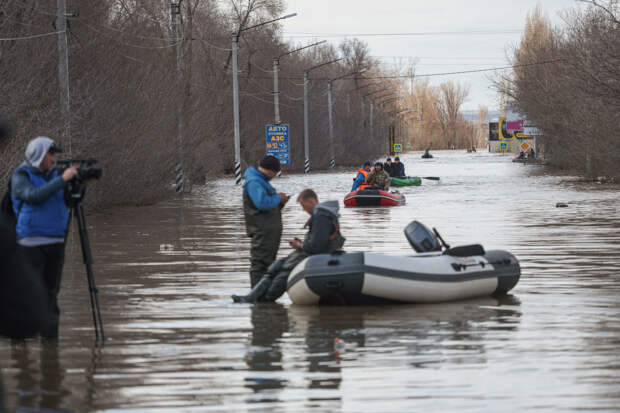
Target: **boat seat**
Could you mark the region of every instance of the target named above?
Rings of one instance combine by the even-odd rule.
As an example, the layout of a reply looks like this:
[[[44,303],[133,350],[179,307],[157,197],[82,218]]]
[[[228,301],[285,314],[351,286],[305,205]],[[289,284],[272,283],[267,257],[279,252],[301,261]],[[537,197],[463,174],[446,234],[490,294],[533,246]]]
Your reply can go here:
[[[481,256],[485,255],[485,251],[482,245],[478,244],[472,244],[470,245],[460,246],[447,249],[444,254],[457,257]]]

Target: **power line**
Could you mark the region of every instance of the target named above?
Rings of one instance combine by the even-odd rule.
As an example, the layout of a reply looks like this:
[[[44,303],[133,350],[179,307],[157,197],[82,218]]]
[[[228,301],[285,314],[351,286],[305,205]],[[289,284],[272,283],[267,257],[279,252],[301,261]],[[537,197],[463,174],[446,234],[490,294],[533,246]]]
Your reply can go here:
[[[533,66],[565,61],[565,59],[556,59],[552,60],[530,63],[509,66],[497,67],[482,69],[471,70],[451,72],[447,72],[423,74],[417,74],[413,76],[415,78],[422,77],[445,76],[446,75],[465,74],[492,71],[510,69],[521,67]],[[375,76],[373,77],[364,77],[365,80],[382,79],[408,79],[412,77],[409,73],[408,75]],[[280,79],[301,79],[301,76],[290,76],[288,77],[284,76]],[[311,80],[328,80],[331,78],[323,77],[315,77]],[[264,80],[269,78],[263,77]],[[252,77],[256,79],[260,77]]]
[[[329,33],[287,32],[283,33],[284,36],[293,37],[369,37],[392,36],[422,36],[445,35],[484,35],[507,34],[518,34],[523,33],[523,29],[511,29],[509,30],[496,31],[480,30],[475,30],[443,32],[413,32],[391,33]]]
[[[65,32],[63,31],[58,31],[56,32],[52,32],[40,34],[25,36],[9,38],[0,38],[0,41],[10,41],[25,40],[44,37],[46,36],[50,36],[59,34]]]

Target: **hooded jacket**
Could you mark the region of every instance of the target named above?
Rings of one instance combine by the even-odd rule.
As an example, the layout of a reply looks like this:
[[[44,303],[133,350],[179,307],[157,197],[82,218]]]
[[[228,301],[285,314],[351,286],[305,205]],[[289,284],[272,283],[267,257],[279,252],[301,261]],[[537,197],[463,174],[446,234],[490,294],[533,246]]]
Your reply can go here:
[[[258,232],[269,232],[279,228],[280,232],[282,227],[281,214],[279,205],[281,200],[276,191],[268,181],[267,176],[254,167],[249,167],[244,174],[245,182],[243,188],[243,207],[247,233],[249,237]]]
[[[31,246],[48,244],[64,241],[69,218],[69,214],[64,199],[64,189],[66,184],[55,168],[45,172],[40,169],[41,162],[54,142],[50,139],[45,137],[39,137],[30,142],[26,150],[26,159],[14,172],[11,179],[11,197],[17,220],[16,230],[18,242],[23,245]]]
[[[302,244],[301,249],[306,253],[310,255],[314,254],[331,253],[341,249],[346,239],[340,235],[338,218],[339,216],[339,208],[338,201],[327,201],[322,203],[317,204],[312,211],[311,217],[305,225],[310,228]]]

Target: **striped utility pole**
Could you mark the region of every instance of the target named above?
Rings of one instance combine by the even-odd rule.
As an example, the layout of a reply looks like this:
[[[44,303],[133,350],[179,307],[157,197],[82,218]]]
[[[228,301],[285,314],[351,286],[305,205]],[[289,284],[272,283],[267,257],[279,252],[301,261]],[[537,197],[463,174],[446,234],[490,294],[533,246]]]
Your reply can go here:
[[[69,155],[72,153],[70,127],[70,104],[69,85],[68,62],[67,24],[66,4],[66,0],[57,0],[57,5],[56,28],[58,32],[58,39],[59,61],[58,67],[59,73],[60,101],[60,108],[63,125],[63,139],[67,139]]]
[[[184,186],[183,155],[183,142],[181,122],[181,115],[179,106],[177,105],[175,109],[176,137],[177,149],[177,161],[175,169],[175,187],[177,194],[183,195],[184,191]],[[173,67],[176,80],[178,81],[180,77],[180,56],[178,46],[179,45],[177,16],[181,14],[180,1],[176,3],[173,0],[170,4],[172,38],[173,60]]]

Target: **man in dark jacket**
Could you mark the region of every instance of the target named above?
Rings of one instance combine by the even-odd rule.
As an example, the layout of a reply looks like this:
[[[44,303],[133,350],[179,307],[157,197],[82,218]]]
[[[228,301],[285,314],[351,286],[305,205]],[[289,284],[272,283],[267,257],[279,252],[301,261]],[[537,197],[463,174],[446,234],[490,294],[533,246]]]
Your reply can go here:
[[[405,171],[404,164],[400,162],[400,160],[398,156],[396,156],[393,165],[394,177],[404,177],[406,176]]]
[[[48,303],[47,296],[41,280],[27,262],[23,262],[17,254],[17,248],[15,226],[15,222],[6,216],[0,215],[0,335],[15,339],[20,339],[36,335],[47,328],[48,319],[47,315]],[[0,140],[7,138],[11,135],[9,124],[0,119]],[[0,395],[0,411],[2,411],[2,399]],[[2,386],[0,382],[0,394],[2,391]]]
[[[276,192],[269,182],[280,170],[280,162],[276,157],[269,155],[263,158],[258,168],[252,167],[248,168],[244,174],[243,201],[244,214],[247,234],[251,239],[250,256],[251,254],[250,277],[251,286],[253,288],[276,258],[280,242],[282,230],[281,209],[289,199],[288,195]]]
[[[338,211],[339,207],[337,201],[327,201],[320,204],[316,193],[310,189],[306,189],[298,196],[297,200],[304,210],[311,215],[305,226],[309,229],[304,241],[294,237],[288,244],[296,249],[287,256],[274,262],[260,281],[247,296],[231,296],[235,302],[246,303],[259,301],[266,302],[272,302],[279,298],[286,290],[288,276],[295,266],[308,256],[316,254],[332,253],[341,250],[345,240],[340,234],[338,218]]]
[[[384,171],[387,172],[390,177],[394,177],[394,166],[390,157],[389,156],[386,160],[386,162],[383,166]]]
[[[41,331],[41,336],[47,338],[58,338],[59,314],[57,296],[59,292],[64,259],[64,246],[69,217],[69,212],[65,202],[65,190],[67,183],[77,175],[77,167],[71,166],[59,175],[55,167],[55,153],[63,151],[56,146],[54,141],[47,137],[37,137],[28,143],[25,153],[25,161],[16,169],[11,178],[11,198],[17,221],[16,226],[17,252],[21,260],[29,265],[42,282],[48,298],[48,327]]]

